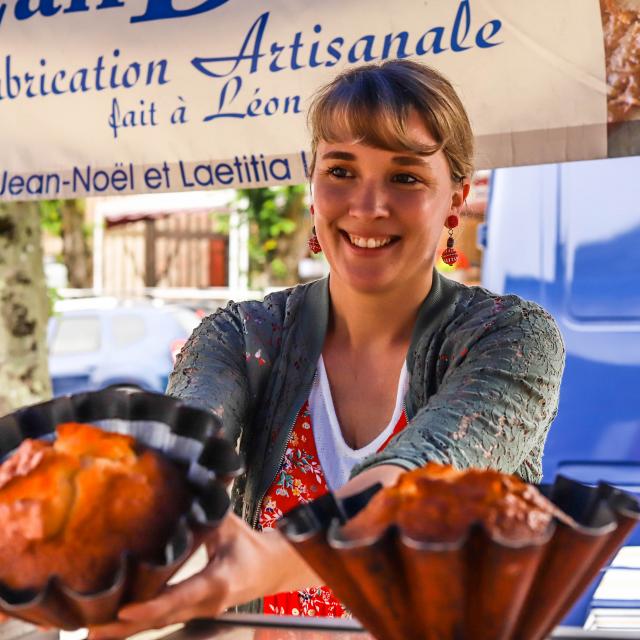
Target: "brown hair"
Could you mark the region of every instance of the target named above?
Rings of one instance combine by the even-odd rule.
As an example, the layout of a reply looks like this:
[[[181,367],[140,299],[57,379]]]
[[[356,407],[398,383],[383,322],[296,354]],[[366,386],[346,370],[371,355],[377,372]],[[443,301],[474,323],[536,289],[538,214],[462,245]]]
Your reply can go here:
[[[473,170],[473,134],[465,108],[450,82],[437,71],[425,65],[408,60],[399,59],[377,64],[363,65],[343,72],[328,84],[318,90],[314,96],[309,110],[308,121],[312,136],[312,152],[311,175],[314,169],[316,152],[319,141],[335,142],[354,138],[358,141],[379,148],[430,155],[442,149],[448,162],[453,180],[460,181],[465,177],[470,177]],[[412,108],[417,111],[436,143],[430,146],[418,145],[407,136],[406,123]]]

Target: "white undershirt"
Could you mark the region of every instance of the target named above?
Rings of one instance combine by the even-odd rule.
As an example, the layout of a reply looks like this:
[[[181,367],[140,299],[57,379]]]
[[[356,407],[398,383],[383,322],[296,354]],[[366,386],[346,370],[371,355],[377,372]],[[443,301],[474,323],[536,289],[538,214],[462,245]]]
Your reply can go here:
[[[351,471],[355,465],[369,455],[375,453],[391,434],[403,411],[403,401],[408,388],[408,372],[405,362],[400,372],[394,412],[388,424],[376,438],[362,448],[353,449],[345,442],[335,410],[328,379],[322,356],[320,356],[316,374],[309,398],[309,406],[314,437],[320,463],[329,489],[334,491],[342,487],[348,481]]]

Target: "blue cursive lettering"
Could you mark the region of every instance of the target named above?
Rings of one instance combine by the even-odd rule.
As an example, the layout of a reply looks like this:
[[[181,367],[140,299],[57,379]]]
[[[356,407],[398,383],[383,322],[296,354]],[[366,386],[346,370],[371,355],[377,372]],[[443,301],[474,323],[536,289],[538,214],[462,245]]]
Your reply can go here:
[[[222,118],[237,118],[241,119],[248,117],[272,116],[276,114],[301,113],[301,99],[299,95],[281,97],[275,96],[264,97],[260,95],[261,87],[255,89],[251,100],[243,107],[233,106],[243,87],[243,79],[239,76],[234,76],[225,82],[220,92],[216,112],[204,117],[202,121],[207,122]]]
[[[173,6],[173,0],[148,0],[146,12],[140,16],[136,16],[131,19],[132,23],[164,19],[169,19],[186,17],[203,13],[215,9],[229,1],[227,0],[205,0],[199,4],[189,9],[175,9]]]
[[[501,20],[494,19],[480,25],[474,24],[471,0],[458,0],[450,25],[433,25],[416,37],[405,31],[382,34],[363,34],[350,41],[340,35],[323,37],[322,24],[313,25],[313,36],[307,38],[304,32],[296,31],[289,41],[269,40],[269,30],[270,12],[265,12],[253,21],[241,42],[239,49],[223,54],[194,57],[190,62],[201,73],[213,78],[223,78],[245,73],[253,74],[263,70],[275,73],[286,70],[295,71],[308,68],[331,67],[343,62],[352,64],[413,56],[437,55],[445,51],[461,53],[476,47],[482,49],[503,44],[495,39],[502,26]]]
[[[61,69],[49,70],[47,60],[43,58],[39,62],[40,70],[36,73],[22,69],[17,69],[11,54],[5,55],[3,63],[0,63],[0,100],[14,100],[21,97],[32,98],[61,95],[67,93],[85,93],[93,91],[102,91],[108,88],[120,88],[131,89],[135,87],[156,85],[160,86],[169,83],[167,59],[151,60],[146,62],[132,61],[127,64],[119,65],[120,49],[115,49],[107,66],[104,55],[97,56],[95,66],[72,69]]]

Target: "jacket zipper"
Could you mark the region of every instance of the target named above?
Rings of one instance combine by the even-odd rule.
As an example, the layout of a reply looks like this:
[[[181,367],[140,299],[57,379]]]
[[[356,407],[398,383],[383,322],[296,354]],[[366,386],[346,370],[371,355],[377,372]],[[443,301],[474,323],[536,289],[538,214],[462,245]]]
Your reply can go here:
[[[285,451],[282,456],[280,462],[278,466],[275,474],[273,478],[269,484],[267,490],[263,492],[257,506],[254,518],[252,524],[252,528],[256,529],[260,515],[262,504],[267,492],[268,492],[281,470],[286,456],[286,447]],[[293,429],[297,420],[297,415],[290,427],[287,438],[287,446],[290,439]]]
[[[300,407],[296,413],[294,418],[289,428],[286,441],[285,450],[281,458],[275,474],[266,489],[262,494],[259,501],[258,501],[254,517],[252,523],[252,528],[256,529],[260,515],[263,500],[277,477],[281,470],[286,456],[287,446],[290,439],[300,411]],[[315,383],[318,375],[317,368],[308,392],[304,396],[303,404],[308,398],[310,390]]]

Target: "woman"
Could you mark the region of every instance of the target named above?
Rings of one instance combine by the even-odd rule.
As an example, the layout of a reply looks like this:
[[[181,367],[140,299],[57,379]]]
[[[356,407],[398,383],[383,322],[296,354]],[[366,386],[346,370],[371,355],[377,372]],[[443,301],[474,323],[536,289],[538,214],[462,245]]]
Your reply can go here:
[[[234,488],[235,515],[229,516],[210,545],[213,554],[205,570],[150,602],[123,609],[123,622],[94,631],[98,638],[129,634],[137,630],[219,613],[232,606],[254,601],[253,611],[341,615],[343,610],[314,574],[271,527],[281,513],[330,489],[347,496],[375,483],[392,484],[401,473],[431,460],[461,466],[493,467],[534,482],[541,478],[541,455],[547,431],[556,411],[565,351],[557,328],[549,315],[533,303],[448,281],[433,269],[442,228],[455,226],[467,196],[472,168],[472,134],[467,115],[451,85],[435,71],[413,62],[402,60],[348,70],[317,94],[310,112],[313,160],[311,186],[315,238],[330,264],[330,278],[271,295],[262,302],[233,303],[204,321],[183,350],[169,384],[169,393],[216,412],[245,457],[248,472]]]

